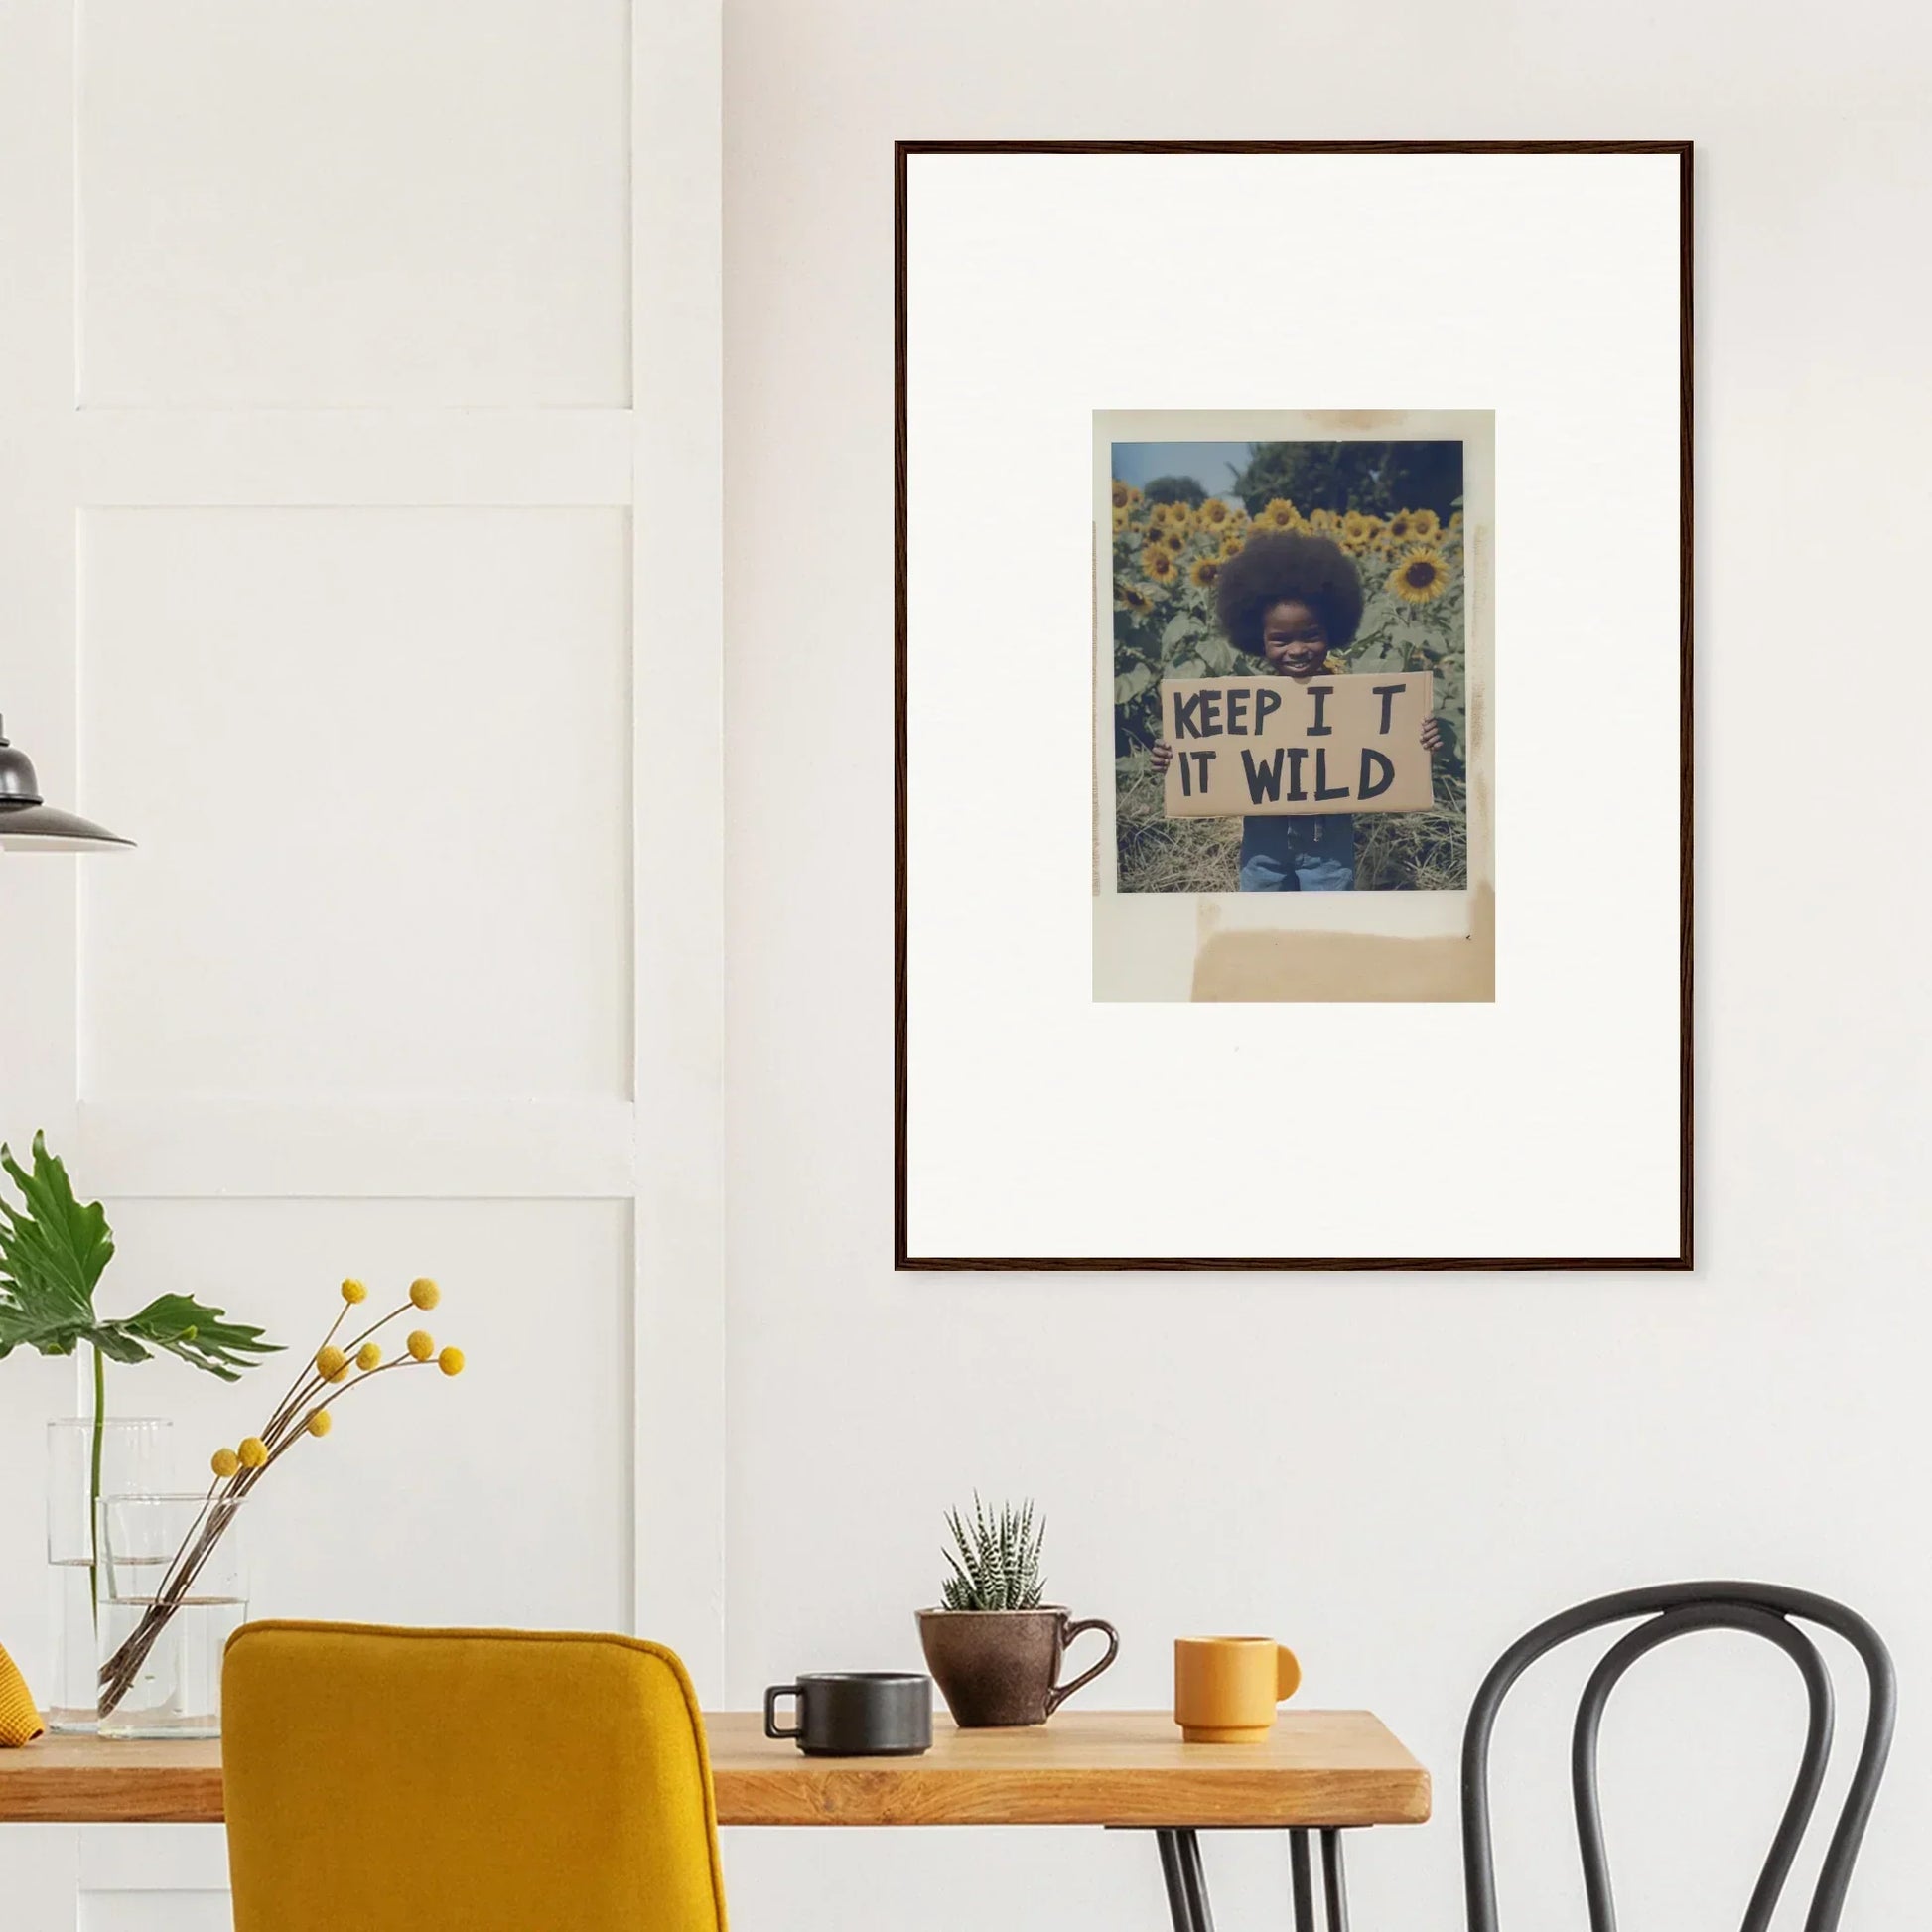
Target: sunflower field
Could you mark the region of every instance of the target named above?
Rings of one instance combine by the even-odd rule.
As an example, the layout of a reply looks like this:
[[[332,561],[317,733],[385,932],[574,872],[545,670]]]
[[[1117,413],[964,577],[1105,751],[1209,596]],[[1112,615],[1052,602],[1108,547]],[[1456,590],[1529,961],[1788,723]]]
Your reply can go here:
[[[1402,510],[1386,516],[1316,507],[1307,511],[1279,496],[1253,511],[1212,496],[1197,504],[1149,501],[1140,489],[1117,480],[1112,484],[1115,729],[1118,879],[1119,891],[1214,892],[1238,890],[1240,818],[1168,820],[1149,753],[1160,732],[1159,685],[1163,678],[1267,674],[1264,663],[1237,650],[1218,628],[1213,592],[1220,571],[1257,530],[1294,530],[1329,537],[1352,558],[1361,576],[1365,611],[1355,639],[1331,659],[1339,673],[1433,670],[1444,746],[1435,759],[1435,811],[1361,815],[1356,822],[1356,888],[1363,890],[1445,890],[1466,886],[1464,579],[1460,507],[1444,522],[1433,509]]]

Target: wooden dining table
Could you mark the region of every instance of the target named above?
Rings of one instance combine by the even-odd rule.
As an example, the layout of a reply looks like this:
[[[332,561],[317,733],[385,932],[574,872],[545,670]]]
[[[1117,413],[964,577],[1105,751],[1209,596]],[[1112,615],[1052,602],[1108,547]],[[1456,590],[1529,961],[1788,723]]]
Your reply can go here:
[[[1167,1712],[1062,1712],[1041,1727],[963,1730],[936,1721],[932,1749],[916,1757],[814,1758],[766,1737],[758,1712],[705,1715],[720,1826],[1085,1826],[1149,1831],[1155,1836],[1174,1932],[1213,1932],[1198,1836],[1205,1829],[1277,1830],[1288,1834],[1291,1901],[1296,1932],[1317,1932],[1314,1844],[1320,1845],[1320,1891],[1328,1932],[1348,1932],[1342,1833],[1358,1828],[1425,1823],[1431,1810],[1430,1775],[1379,1720],[1364,1711],[1285,1711],[1261,1744],[1186,1744]],[[225,1812],[218,1741],[114,1741],[85,1737],[50,1737],[0,1755],[0,1822],[88,1824],[221,1823]]]

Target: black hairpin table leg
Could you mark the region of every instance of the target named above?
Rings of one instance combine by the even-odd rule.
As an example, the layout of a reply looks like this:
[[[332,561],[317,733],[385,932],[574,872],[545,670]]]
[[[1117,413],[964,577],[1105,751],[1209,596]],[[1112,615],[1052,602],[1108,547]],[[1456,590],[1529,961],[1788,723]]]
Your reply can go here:
[[[1338,1829],[1328,1828],[1321,1832],[1323,1872],[1327,1926],[1327,1932],[1349,1932],[1349,1925],[1343,1858],[1342,1834]]]
[[[1290,1853],[1293,1906],[1293,1921],[1295,1932],[1316,1932],[1309,1834],[1307,1828],[1297,1828],[1290,1831]]]
[[[1159,1829],[1156,1834],[1174,1932],[1214,1932],[1196,1831],[1190,1828]]]

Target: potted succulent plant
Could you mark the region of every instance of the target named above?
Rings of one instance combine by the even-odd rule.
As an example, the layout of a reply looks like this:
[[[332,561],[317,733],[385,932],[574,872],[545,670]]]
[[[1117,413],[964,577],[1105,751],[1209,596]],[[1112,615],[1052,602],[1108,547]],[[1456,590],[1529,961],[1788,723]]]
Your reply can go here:
[[[1099,1619],[1071,1620],[1065,1607],[1045,1603],[1041,1564],[1044,1522],[1035,1523],[1034,1504],[1004,1505],[990,1514],[975,1491],[970,1524],[956,1508],[946,1513],[953,1546],[944,1553],[950,1571],[942,1587],[942,1605],[916,1613],[924,1656],[956,1724],[963,1728],[1042,1725],[1067,1697],[1105,1670],[1117,1656],[1119,1639],[1111,1624]],[[1104,1632],[1109,1648],[1100,1662],[1066,1684],[1057,1683],[1064,1651],[1071,1638],[1089,1629]]]

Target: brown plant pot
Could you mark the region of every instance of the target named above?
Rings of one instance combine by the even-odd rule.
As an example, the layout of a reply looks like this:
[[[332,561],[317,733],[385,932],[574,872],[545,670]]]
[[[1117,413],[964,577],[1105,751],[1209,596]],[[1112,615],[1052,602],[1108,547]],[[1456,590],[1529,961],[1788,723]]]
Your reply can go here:
[[[993,1611],[926,1609],[916,1613],[921,1642],[928,1667],[957,1725],[963,1728],[1043,1725],[1065,1698],[1105,1670],[1118,1654],[1119,1638],[1112,1626],[1100,1619],[1071,1620],[1063,1606],[1043,1606],[1033,1610]],[[1109,1646],[1102,1661],[1064,1685],[1057,1682],[1066,1646],[1074,1636],[1091,1629],[1105,1633]]]

